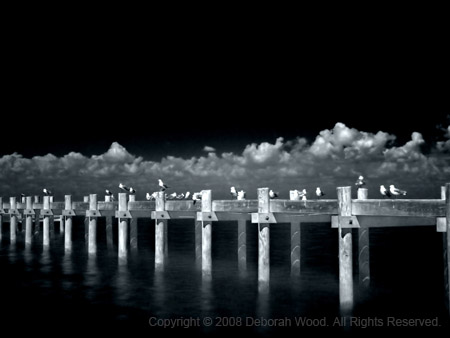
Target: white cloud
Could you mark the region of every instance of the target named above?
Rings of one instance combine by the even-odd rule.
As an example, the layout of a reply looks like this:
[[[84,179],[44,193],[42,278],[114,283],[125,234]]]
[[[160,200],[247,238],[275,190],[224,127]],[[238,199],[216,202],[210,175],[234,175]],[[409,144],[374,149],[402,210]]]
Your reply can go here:
[[[213,147],[209,146],[206,145],[203,149],[203,151],[208,152],[214,152],[217,150]]]

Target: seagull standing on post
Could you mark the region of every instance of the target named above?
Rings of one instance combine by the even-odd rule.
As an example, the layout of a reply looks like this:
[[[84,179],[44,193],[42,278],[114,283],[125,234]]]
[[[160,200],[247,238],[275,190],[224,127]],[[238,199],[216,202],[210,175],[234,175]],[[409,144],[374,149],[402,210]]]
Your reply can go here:
[[[358,179],[355,184],[357,187],[358,188],[363,188],[361,187],[365,185],[364,178],[363,176],[359,176]]]
[[[53,193],[51,191],[45,188],[44,187],[43,192],[45,195],[49,196]]]
[[[201,201],[202,197],[202,192],[194,192],[192,196],[193,203],[195,206],[196,201]]]
[[[322,189],[319,187],[318,187],[316,189],[316,195],[319,199],[323,196],[326,194],[320,190]]]
[[[124,185],[121,183],[120,182],[119,187],[120,189],[126,192],[129,192],[129,188]]]
[[[170,187],[165,184],[164,183],[161,179],[158,179],[158,184],[160,188],[160,191],[164,191]]]
[[[395,196],[401,195],[405,195],[408,193],[406,192],[407,191],[401,190],[397,188],[393,185],[390,185],[390,189],[389,190],[391,194]]]
[[[272,199],[276,199],[274,198],[278,197],[278,193],[273,191],[274,190],[270,189],[269,194],[269,198]]]
[[[134,188],[130,187],[129,190],[130,195],[131,194],[135,194],[136,192],[136,190]]]
[[[106,189],[105,192],[107,196],[110,196],[110,200],[113,201],[114,201],[114,196],[112,192],[110,190]]]
[[[237,199],[238,195],[236,188],[233,185],[230,189],[230,193],[233,199]]]

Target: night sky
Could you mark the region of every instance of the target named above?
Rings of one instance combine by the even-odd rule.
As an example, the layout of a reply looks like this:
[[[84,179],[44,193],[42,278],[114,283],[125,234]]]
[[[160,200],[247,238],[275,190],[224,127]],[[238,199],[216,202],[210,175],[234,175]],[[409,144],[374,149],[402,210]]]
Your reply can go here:
[[[51,154],[59,159],[72,152],[81,154],[86,159],[105,154],[114,142],[123,147],[125,163],[139,157],[141,161],[162,164],[168,157],[177,159],[177,165],[184,166],[182,160],[207,158],[211,152],[224,161],[223,152],[245,157],[244,150],[251,158],[251,145],[274,144],[283,137],[282,146],[277,150],[290,152],[296,139],[303,138],[310,147],[322,130],[332,130],[338,122],[351,129],[373,135],[381,131],[393,136],[382,148],[402,147],[411,140],[413,132],[418,132],[423,138],[414,149],[415,154],[402,162],[401,172],[392,171],[404,176],[405,172],[420,174],[424,167],[405,167],[404,163],[410,160],[417,164],[417,153],[439,157],[439,161],[425,164],[434,171],[425,175],[430,182],[450,180],[450,174],[445,169],[448,153],[442,146],[437,156],[437,142],[447,142],[450,136],[446,134],[450,116],[448,56],[440,44],[423,36],[364,42],[355,45],[354,40],[331,42],[279,40],[274,36],[255,40],[246,36],[237,40],[215,39],[206,41],[196,37],[183,36],[175,41],[137,41],[118,36],[118,40],[97,37],[85,41],[55,42],[50,39],[32,43],[28,46],[11,52],[6,74],[0,138],[0,157],[3,156],[2,182],[17,180],[33,167],[32,163],[14,166],[7,156],[16,153],[25,159]],[[151,176],[148,170],[123,173],[116,167],[98,183],[98,173],[101,166],[112,166],[110,162],[96,163],[91,176],[80,173],[83,164],[78,163],[78,174],[59,169],[60,182],[53,176],[50,162],[46,168],[32,174],[28,183],[16,182],[19,190],[36,194],[48,179],[50,186],[60,186],[64,176],[80,180],[79,193],[87,193],[90,180],[96,181],[95,192],[101,194],[104,187],[114,187],[121,179],[133,184],[141,184],[144,171],[150,183],[137,191],[153,189],[154,180],[165,173],[171,177],[171,167],[165,172],[160,166]],[[214,166],[225,164],[205,164],[201,176],[198,172],[187,176],[179,189],[201,189],[201,184],[226,191],[228,183],[242,185],[254,176],[251,171],[270,167],[273,154],[261,161],[257,160],[258,168],[248,167],[246,172],[223,180]],[[248,191],[271,183],[284,192],[290,188],[273,166],[272,176],[280,176],[279,180],[249,183]],[[363,174],[360,164],[374,159],[357,156],[344,165],[358,170],[347,174],[349,183],[357,172]],[[287,181],[297,178],[304,183],[301,169]],[[340,160],[348,160],[343,154],[350,144],[342,145]],[[373,187],[381,182],[380,166]],[[327,165],[337,165],[336,158],[331,155]],[[241,160],[234,159],[233,168],[238,168]],[[404,184],[413,185],[416,180],[404,180]],[[382,150],[378,149],[377,160],[381,161]],[[76,194],[74,186],[67,187],[69,192]],[[258,179],[266,179],[270,173],[264,173]],[[41,183],[30,184],[32,177]],[[13,193],[11,185],[5,192]],[[216,171],[211,177],[207,170]]]

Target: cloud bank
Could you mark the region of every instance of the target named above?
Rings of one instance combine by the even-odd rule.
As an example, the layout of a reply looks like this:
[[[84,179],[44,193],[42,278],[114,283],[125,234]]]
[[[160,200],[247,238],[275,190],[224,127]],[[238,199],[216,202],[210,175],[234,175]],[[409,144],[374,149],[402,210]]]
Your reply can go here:
[[[73,151],[59,158],[51,154],[28,158],[16,153],[0,157],[0,197],[16,196],[21,193],[32,194],[41,194],[43,186],[53,190],[58,201],[65,194],[72,194],[76,199],[93,192],[103,196],[105,188],[118,193],[117,185],[121,182],[136,189],[138,199],[144,199],[145,193],[157,190],[157,178],[164,178],[176,192],[194,191],[213,189],[213,198],[228,198],[229,186],[234,185],[247,191],[248,198],[256,198],[256,188],[267,186],[279,191],[282,198],[288,198],[290,189],[308,189],[311,198],[316,186],[321,186],[330,198],[334,198],[336,186],[353,185],[357,176],[364,175],[367,179],[370,198],[378,198],[378,184],[395,184],[409,190],[411,198],[439,197],[439,186],[450,180],[450,125],[446,130],[443,139],[430,147],[427,154],[423,150],[426,142],[420,133],[413,132],[410,140],[403,145],[394,145],[396,137],[382,131],[371,133],[357,130],[338,122],[332,129],[325,129],[311,142],[302,137],[292,140],[277,139],[273,142],[254,143],[246,146],[241,153],[226,152],[218,155],[215,149],[206,145],[203,149],[205,156],[186,158],[167,156],[158,161],[148,161],[130,152],[115,141],[105,153],[88,157]]]

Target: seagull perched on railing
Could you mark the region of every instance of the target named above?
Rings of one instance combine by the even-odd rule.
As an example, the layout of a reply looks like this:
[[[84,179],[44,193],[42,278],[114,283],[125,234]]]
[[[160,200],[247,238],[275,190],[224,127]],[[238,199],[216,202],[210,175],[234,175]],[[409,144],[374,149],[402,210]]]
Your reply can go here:
[[[274,199],[278,197],[279,193],[278,195],[278,192],[275,192],[271,189],[269,192],[269,197],[270,199]]]
[[[177,194],[176,192],[173,193],[169,195],[166,195],[167,199],[172,199],[176,198]]]
[[[151,194],[147,192],[146,195],[146,199],[152,201],[150,200],[155,200],[157,195],[157,192],[154,192]]]
[[[184,197],[186,199],[188,199],[190,195],[190,193],[191,192],[187,191]]]
[[[44,187],[43,192],[44,194],[49,196],[50,195],[53,193],[49,190],[45,188]]]
[[[391,194],[390,191],[386,189],[384,185],[380,185],[380,191],[381,195],[382,195],[389,198],[390,196],[391,198]]]
[[[202,192],[194,192],[192,196],[193,203],[195,206],[196,201],[198,201],[202,199]]]
[[[185,195],[186,194],[182,193],[175,196],[177,197],[174,198],[179,199],[184,199]]]
[[[164,191],[170,187],[165,184],[164,183],[161,179],[158,179],[158,184],[160,188],[160,191]]]
[[[319,199],[326,194],[320,189],[322,188],[318,187],[316,189],[316,195]]]
[[[237,200],[245,200],[246,192],[242,190],[240,190],[239,192],[238,190],[237,196]]]
[[[355,184],[358,188],[360,188],[365,185],[364,178],[363,176],[359,176],[358,179]]]
[[[126,192],[129,192],[129,188],[124,185],[121,183],[120,182],[119,187],[120,189]]]
[[[233,185],[230,189],[230,193],[233,199],[237,199],[238,195],[236,188]]]
[[[129,190],[130,195],[131,194],[135,194],[136,192],[136,190],[134,188],[130,187]]]
[[[397,188],[393,185],[390,185],[390,189],[389,190],[391,194],[395,196],[401,195],[405,195],[408,193],[405,191]]]
[[[105,192],[107,196],[109,196],[111,201],[114,201],[115,199],[113,194],[110,190],[106,189]]]

